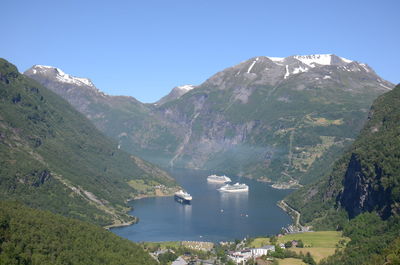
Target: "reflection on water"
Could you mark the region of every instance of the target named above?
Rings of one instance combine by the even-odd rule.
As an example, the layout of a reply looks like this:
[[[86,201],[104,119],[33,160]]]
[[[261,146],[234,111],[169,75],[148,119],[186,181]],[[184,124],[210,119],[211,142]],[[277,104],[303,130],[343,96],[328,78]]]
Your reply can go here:
[[[182,207],[178,207],[179,214],[184,217],[185,221],[190,221],[190,220],[192,213],[192,205],[190,204],[182,204]]]
[[[216,190],[218,189],[224,185],[225,185],[224,183],[220,183],[210,182],[207,181],[207,185],[209,190]]]
[[[248,192],[242,192],[232,193],[224,192],[220,192],[221,206],[224,207],[232,207],[237,209],[242,208],[247,208],[248,204]]]
[[[199,171],[179,171],[172,173],[182,187],[191,194],[193,198],[191,205],[178,203],[171,197],[146,198],[132,202],[134,210],[131,214],[139,217],[140,221],[137,225],[112,229],[114,233],[134,241],[165,241],[198,240],[214,241],[231,240],[248,236],[266,235],[278,232],[282,226],[285,226],[291,222],[289,216],[276,206],[276,202],[284,197],[289,191],[275,190],[265,184],[246,179],[240,179],[240,183],[246,183],[249,187],[249,191],[234,193],[219,192],[218,188],[225,184],[211,183],[207,182],[206,178],[209,174]],[[232,181],[238,181],[234,176]]]

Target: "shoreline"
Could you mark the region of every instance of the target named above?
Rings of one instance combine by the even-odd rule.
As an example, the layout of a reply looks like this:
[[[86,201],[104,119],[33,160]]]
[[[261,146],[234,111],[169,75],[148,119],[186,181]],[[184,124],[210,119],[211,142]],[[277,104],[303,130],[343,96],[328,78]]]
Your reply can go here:
[[[137,218],[133,216],[131,216],[135,219],[127,222],[119,223],[114,223],[109,225],[103,226],[104,229],[109,230],[112,228],[123,227],[132,225],[136,223],[137,223]]]
[[[297,182],[299,181],[291,180],[287,182],[275,182],[269,178],[267,177],[256,178],[249,176],[245,176],[247,175],[243,176],[242,177],[253,180],[257,181],[257,182],[269,184],[269,186],[275,189],[282,190],[294,190],[303,187],[302,185]]]
[[[136,200],[145,199],[143,198],[168,197],[173,196],[175,191],[170,193],[164,193],[159,189],[155,189],[155,194],[142,194],[126,200],[126,204],[127,204],[132,201]],[[128,214],[128,212],[134,210],[132,207],[129,207],[129,210],[127,210],[126,214],[133,218],[133,220],[125,222],[119,223],[121,222],[116,223],[116,222],[113,223],[108,225],[102,226],[104,229],[109,230],[112,228],[123,227],[133,225],[137,223],[138,222],[138,218],[132,215]]]
[[[135,201],[133,200],[138,200],[146,198],[164,197],[169,197],[174,195],[173,193],[171,194],[159,194],[161,195],[153,194],[144,194],[136,196],[126,201],[128,202]]]

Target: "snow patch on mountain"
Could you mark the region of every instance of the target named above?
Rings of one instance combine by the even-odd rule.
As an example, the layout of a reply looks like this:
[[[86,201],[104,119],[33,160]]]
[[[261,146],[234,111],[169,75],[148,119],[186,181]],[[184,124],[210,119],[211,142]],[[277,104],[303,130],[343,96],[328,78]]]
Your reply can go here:
[[[184,85],[176,87],[176,89],[180,90],[185,92],[185,93],[195,88],[195,86],[190,84],[185,84],[187,85]]]
[[[314,55],[298,55],[294,56],[294,58],[311,67],[315,67],[315,64],[324,65],[330,65],[331,63],[332,55],[330,54],[318,54]]]
[[[300,67],[296,67],[293,71],[292,73],[294,74],[303,73],[308,71],[308,68],[306,67],[298,66]]]
[[[290,66],[286,65],[286,72],[284,76],[284,78],[285,80],[288,76],[289,78],[290,72],[289,71],[289,67]]]
[[[391,90],[393,89],[383,84],[381,84],[379,85],[389,90]]]
[[[360,64],[366,72],[370,72],[370,71],[367,66],[368,65],[362,63]]]
[[[317,65],[315,64],[322,65],[332,65],[332,59],[333,55],[331,54],[316,54],[312,55],[297,55],[292,57],[311,67],[315,67]],[[348,64],[349,63],[354,62],[350,60],[342,57],[339,57],[343,62]]]
[[[253,61],[249,68],[248,67],[247,73],[251,73],[250,72],[254,66],[255,64],[258,60],[258,57],[257,59]]]
[[[346,63],[351,63],[354,61],[341,57],[339,58]]]
[[[80,86],[84,85],[87,86],[91,87],[95,87],[93,83],[92,83],[90,79],[71,76],[71,75],[67,74],[60,69],[55,67],[42,65],[36,65],[32,67],[32,73],[34,74],[38,73],[55,75],[55,77],[58,81],[66,83],[74,84]]]
[[[266,57],[268,58],[274,62],[279,62],[280,63],[284,61],[285,59],[286,58],[278,57]]]

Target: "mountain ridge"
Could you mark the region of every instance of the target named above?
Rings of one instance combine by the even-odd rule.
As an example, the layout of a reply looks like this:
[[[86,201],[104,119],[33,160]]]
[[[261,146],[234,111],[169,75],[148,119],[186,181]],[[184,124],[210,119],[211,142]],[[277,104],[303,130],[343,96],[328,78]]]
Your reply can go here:
[[[400,187],[398,177],[398,142],[399,135],[398,122],[400,118],[400,110],[397,103],[400,98],[400,84],[393,89],[376,99],[370,110],[368,121],[351,147],[339,160],[335,162],[334,169],[323,178],[311,185],[299,190],[287,198],[289,204],[302,213],[302,222],[307,223],[315,223],[320,226],[322,221],[329,224],[343,221],[346,216],[351,219],[365,212],[377,212],[383,220],[400,213],[399,203],[400,199]],[[339,211],[343,213],[338,216]]]
[[[98,128],[121,143],[121,148],[163,166],[188,167],[223,171],[227,173],[279,182],[298,181],[310,172],[307,183],[318,176],[317,168],[325,167],[332,156],[336,156],[355,136],[357,130],[361,129],[371,103],[377,96],[391,88],[392,84],[382,79],[367,65],[332,55],[315,55],[314,58],[290,56],[285,58],[263,57],[255,57],[216,73],[200,85],[178,97],[158,105],[136,103],[126,107],[125,117],[118,122],[111,121],[117,117],[121,117],[119,107],[109,101],[100,107],[95,98],[89,100],[88,109],[82,109],[78,99],[69,98],[70,102],[96,124]],[[27,71],[27,75],[46,85],[45,77],[38,75],[34,75]],[[61,83],[53,82],[47,84],[51,89],[57,90]],[[68,100],[69,95],[61,89],[58,93]],[[302,147],[300,140],[303,136],[309,144]]]
[[[161,184],[173,188],[176,184],[168,174],[147,162],[119,150],[116,143],[106,137],[92,125],[92,123],[57,94],[45,88],[35,81],[19,73],[16,67],[4,59],[0,59],[0,163],[0,198],[19,200],[32,207],[49,210],[64,215],[103,225],[136,220],[126,214],[127,210],[126,200],[147,191],[142,191],[136,188],[136,182],[141,182],[149,189]]]

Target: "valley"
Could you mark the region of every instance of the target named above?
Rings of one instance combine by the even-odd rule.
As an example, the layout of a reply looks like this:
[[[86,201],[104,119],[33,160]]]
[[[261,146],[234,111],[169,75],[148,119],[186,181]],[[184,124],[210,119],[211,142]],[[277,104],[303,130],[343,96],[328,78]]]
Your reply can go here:
[[[87,79],[70,76],[56,67],[35,65],[24,73],[61,96],[94,123],[98,129],[119,143],[121,149],[150,161],[160,166],[220,171],[230,174],[256,179],[268,179],[282,187],[297,187],[312,182],[321,176],[321,169],[331,167],[333,162],[354,139],[366,120],[369,106],[376,97],[392,88],[392,84],[379,77],[368,65],[331,54],[319,54],[306,56],[293,56],[282,58],[259,56],[220,71],[198,86],[189,85],[174,88],[168,96],[153,104],[144,104],[131,97],[111,96],[100,91]]]
[[[366,65],[333,55],[313,55],[282,58],[257,57],[217,73],[199,86],[186,86],[174,88],[170,95],[153,104],[144,104],[130,97],[107,95],[97,89],[89,79],[74,77],[55,67],[36,65],[22,75],[10,62],[2,59],[0,67],[0,132],[1,170],[0,195],[6,215],[2,216],[2,259],[13,260],[13,252],[6,248],[7,244],[18,246],[19,241],[32,240],[33,234],[26,237],[12,236],[26,223],[13,221],[21,214],[32,214],[42,226],[39,216],[43,215],[68,225],[78,218],[96,234],[101,234],[98,225],[112,231],[100,236],[107,239],[112,233],[119,235],[113,245],[123,244],[122,236],[134,242],[128,246],[144,259],[136,264],[171,263],[176,259],[224,264],[255,260],[261,264],[359,264],[362,255],[371,255],[371,263],[391,259],[398,239],[397,133],[398,110],[396,105],[399,88],[381,79]],[[231,194],[220,193],[215,185],[206,184],[206,177],[215,171],[229,175],[234,181],[249,184],[249,193]],[[193,195],[192,205],[182,205],[172,200],[171,195],[181,187]],[[39,249],[26,259],[48,261]],[[135,264],[139,259],[126,257],[124,246],[120,255]],[[57,259],[70,254],[57,251]],[[14,256],[23,259],[24,248]],[[94,250],[93,261],[102,256]],[[111,255],[108,265],[119,259]],[[169,241],[174,243],[140,243]],[[357,249],[361,249],[358,255],[351,254]],[[39,229],[38,233],[53,234]],[[303,247],[291,247],[300,242]],[[77,234],[73,229],[66,234]]]

